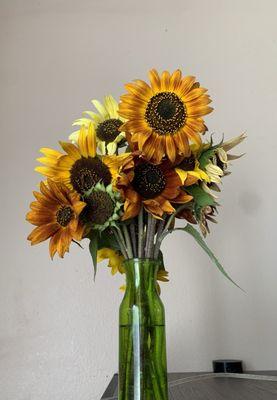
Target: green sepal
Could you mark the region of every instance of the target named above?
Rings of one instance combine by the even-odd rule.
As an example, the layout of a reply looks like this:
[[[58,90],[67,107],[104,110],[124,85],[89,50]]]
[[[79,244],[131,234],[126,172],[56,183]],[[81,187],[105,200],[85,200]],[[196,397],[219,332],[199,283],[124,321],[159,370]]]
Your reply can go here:
[[[211,136],[210,147],[207,148],[207,149],[202,152],[198,160],[199,161],[199,165],[201,169],[205,169],[205,168],[209,161],[214,155],[216,151],[216,149],[220,147],[223,143],[224,138],[216,145],[213,146],[213,141]]]
[[[244,291],[239,285],[235,283],[225,270],[219,261],[208,246],[200,234],[192,225],[188,224],[183,228],[179,228],[190,234],[202,248],[213,262],[222,274],[231,282],[236,286],[243,291]]]
[[[99,237],[99,232],[95,230],[91,230],[89,236],[88,236],[90,241],[89,246],[89,250],[92,258],[94,270],[94,279],[95,281],[97,270],[97,256]]]
[[[210,148],[203,152],[199,158],[199,163],[200,169],[206,170],[205,169],[210,159],[214,156],[215,150],[216,149]]]

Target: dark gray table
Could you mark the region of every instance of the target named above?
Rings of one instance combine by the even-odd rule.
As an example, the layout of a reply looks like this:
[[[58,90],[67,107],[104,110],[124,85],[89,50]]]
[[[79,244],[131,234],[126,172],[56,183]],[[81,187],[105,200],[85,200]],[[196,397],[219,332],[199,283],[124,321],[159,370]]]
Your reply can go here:
[[[170,400],[277,400],[277,382],[269,381],[221,377],[212,377],[212,378],[188,382],[187,382],[181,386],[176,386],[170,390]],[[117,392],[117,387],[118,377],[116,373],[111,381],[101,400],[111,397],[116,396]],[[175,381],[187,377],[205,374],[206,373],[171,373],[169,376],[169,382]],[[249,374],[273,376],[277,376],[277,371],[260,371],[256,372],[248,372]]]

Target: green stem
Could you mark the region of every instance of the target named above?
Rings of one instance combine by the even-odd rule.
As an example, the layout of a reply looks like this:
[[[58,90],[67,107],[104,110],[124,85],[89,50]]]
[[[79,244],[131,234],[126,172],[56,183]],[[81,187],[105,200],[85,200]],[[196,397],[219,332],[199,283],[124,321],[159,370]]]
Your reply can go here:
[[[132,333],[132,329],[131,325],[129,329],[130,329],[128,337],[128,341],[126,359],[125,386],[124,391],[123,391],[125,399],[123,400],[129,400],[129,390],[130,386],[129,383],[131,378],[131,366],[133,351]]]
[[[136,259],[137,256],[137,241],[136,228],[135,223],[133,220],[130,225],[130,230],[132,242],[133,254]]]
[[[157,257],[159,252],[163,240],[169,232],[170,232],[173,230],[169,231],[170,226],[172,223],[176,215],[185,208],[187,207],[187,204],[184,204],[179,207],[172,213],[168,219],[167,223],[166,223],[165,227],[159,237],[157,238],[155,248],[155,253]]]
[[[164,375],[163,366],[161,365],[160,358],[160,352],[163,347],[164,334],[160,330],[154,329],[152,335],[151,341],[153,342],[153,351],[151,352],[153,355],[153,363],[155,367],[155,369],[157,373],[157,381],[161,384],[167,381],[164,379]],[[161,387],[162,395],[163,399],[166,395],[167,388],[168,387],[165,386]]]
[[[152,257],[153,249],[153,244],[155,232],[156,220],[151,214],[152,213],[148,213],[147,230],[147,236],[146,243],[145,256],[146,258],[150,258]]]
[[[122,242],[122,239],[119,234],[116,228],[114,228],[113,231],[114,233],[120,248],[121,252],[125,259],[129,258],[128,257],[125,247],[125,244],[123,240]]]
[[[143,215],[143,207],[142,205],[138,218],[138,255],[139,258],[143,258],[143,242],[144,232]]]
[[[160,361],[161,354],[160,354],[162,347],[162,338],[161,334],[164,334],[164,330],[162,333],[156,323],[155,318],[155,313],[154,309],[149,308],[149,327],[150,325],[149,333],[151,340],[151,348],[149,352],[150,355],[152,368],[154,369],[154,378],[156,383],[156,387],[158,388],[160,394],[158,398],[160,400],[166,400],[166,394],[165,389],[162,385],[165,380],[164,379],[163,367]],[[149,286],[147,295],[148,297],[148,304],[154,304],[154,298],[153,283],[155,282],[150,282],[150,286]]]
[[[158,257],[160,248],[159,243],[159,239],[163,231],[163,230],[165,223],[165,219],[163,219],[159,221],[158,228],[156,236],[156,241],[154,249],[154,259],[157,259]]]
[[[128,258],[133,258],[133,254],[131,242],[128,230],[127,225],[123,224],[122,227],[123,227],[123,231],[125,239],[127,254],[128,254]]]

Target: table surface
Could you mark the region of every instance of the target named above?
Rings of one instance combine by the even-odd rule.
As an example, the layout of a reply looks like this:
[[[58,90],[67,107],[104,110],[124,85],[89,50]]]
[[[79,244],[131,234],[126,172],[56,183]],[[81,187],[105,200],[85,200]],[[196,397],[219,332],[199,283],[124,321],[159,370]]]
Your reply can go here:
[[[181,386],[177,386],[170,389],[169,398],[171,400],[241,400],[277,400],[277,381],[269,381],[246,379],[223,377],[214,377],[208,379],[198,380],[194,382],[187,382]],[[102,398],[103,400],[117,395],[117,387],[118,377],[116,373],[110,383]],[[170,373],[168,376],[169,382],[188,377],[200,375],[205,373]],[[257,371],[253,372],[246,372],[250,374],[273,376],[277,376],[277,371]]]

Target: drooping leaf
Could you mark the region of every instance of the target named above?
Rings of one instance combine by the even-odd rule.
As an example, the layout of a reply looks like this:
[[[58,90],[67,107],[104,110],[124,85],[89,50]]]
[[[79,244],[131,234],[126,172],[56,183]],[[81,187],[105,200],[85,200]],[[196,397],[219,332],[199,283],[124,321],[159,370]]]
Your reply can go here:
[[[239,285],[237,285],[225,270],[219,261],[210,249],[200,234],[192,225],[188,224],[183,228],[180,228],[191,235],[202,248],[213,262],[222,274],[237,287],[242,290]]]
[[[97,270],[97,260],[98,242],[99,236],[97,231],[91,231],[89,238],[90,239],[89,248],[90,253],[92,258],[94,270],[94,281],[96,276]]]
[[[193,196],[194,204],[193,209],[194,207],[194,212],[195,216],[198,221],[201,219],[201,211],[204,207],[211,206],[216,206],[217,204],[212,196],[206,192],[203,188],[197,185],[192,185],[194,186],[188,187],[186,188],[187,192]]]
[[[196,202],[198,206],[202,208],[203,207],[215,205],[215,201],[213,197],[210,195],[203,189],[200,186],[196,185],[192,185],[194,186],[187,187],[186,190],[189,194],[193,196],[195,204]]]

